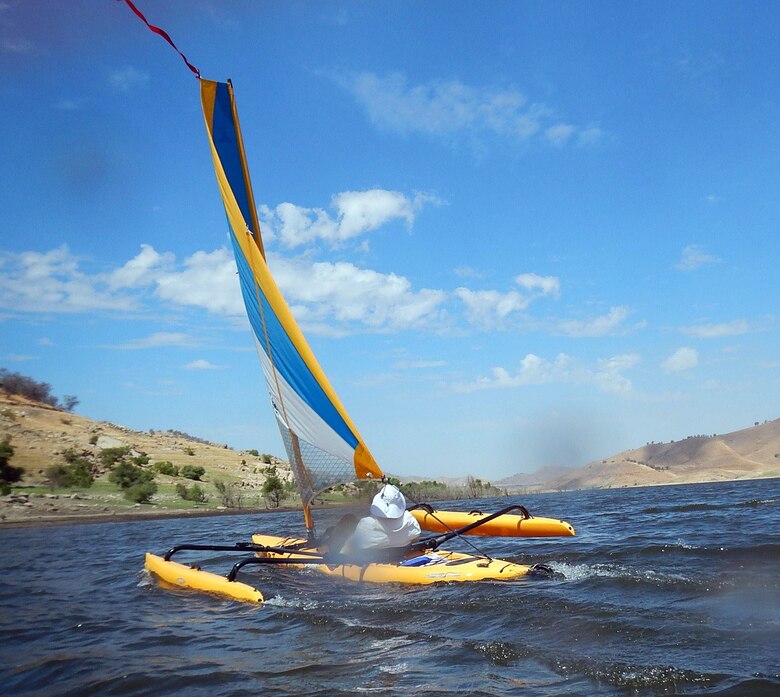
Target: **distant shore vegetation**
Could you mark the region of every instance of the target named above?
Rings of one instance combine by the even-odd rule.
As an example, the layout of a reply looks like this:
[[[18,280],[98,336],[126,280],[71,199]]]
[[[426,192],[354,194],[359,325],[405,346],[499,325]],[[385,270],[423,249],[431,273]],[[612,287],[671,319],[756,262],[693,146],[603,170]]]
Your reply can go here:
[[[17,395],[60,409],[70,412],[79,404],[79,399],[73,395],[65,395],[60,399],[53,394],[51,385],[45,382],[36,381],[32,378],[19,373],[10,371],[4,368],[0,368],[0,388],[12,395]]]

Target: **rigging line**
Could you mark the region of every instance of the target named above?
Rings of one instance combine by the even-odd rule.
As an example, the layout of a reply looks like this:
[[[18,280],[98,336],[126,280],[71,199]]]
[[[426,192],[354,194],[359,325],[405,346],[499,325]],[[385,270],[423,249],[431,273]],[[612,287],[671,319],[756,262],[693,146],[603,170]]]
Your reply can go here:
[[[166,31],[156,26],[152,25],[130,0],[124,0],[129,7],[147,26],[151,31],[159,35],[171,45],[179,54],[189,69],[200,79],[201,75],[199,69],[192,65],[183,53],[179,50]],[[120,2],[123,0],[116,0]]]
[[[427,504],[417,501],[414,497],[409,494],[408,497],[413,501],[415,505],[426,506],[431,510],[427,513],[450,532],[455,533],[456,531],[435,515],[434,509]],[[478,555],[490,560],[494,559],[492,557],[481,550],[464,535],[458,534],[457,536],[474,549]]]

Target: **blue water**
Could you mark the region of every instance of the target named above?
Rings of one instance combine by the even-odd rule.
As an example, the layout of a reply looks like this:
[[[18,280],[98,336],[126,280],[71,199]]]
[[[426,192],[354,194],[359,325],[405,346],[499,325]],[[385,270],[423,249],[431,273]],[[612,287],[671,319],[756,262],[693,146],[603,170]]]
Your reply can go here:
[[[545,562],[559,572],[555,578],[429,586],[360,585],[326,577],[313,570],[248,567],[242,578],[263,590],[267,603],[254,606],[185,591],[162,589],[141,570],[144,550],[159,552],[181,542],[221,543],[248,540],[251,533],[290,534],[303,532],[299,513],[6,529],[0,529],[0,693],[11,695],[283,695],[396,694],[561,695],[653,695],[657,694],[780,695],[780,479],[748,482],[554,494],[451,504],[452,509],[497,508],[511,502],[524,503],[534,514],[568,519],[578,531],[575,538],[540,540],[469,538],[489,554],[526,563]],[[205,568],[227,572],[233,558],[223,555]]]

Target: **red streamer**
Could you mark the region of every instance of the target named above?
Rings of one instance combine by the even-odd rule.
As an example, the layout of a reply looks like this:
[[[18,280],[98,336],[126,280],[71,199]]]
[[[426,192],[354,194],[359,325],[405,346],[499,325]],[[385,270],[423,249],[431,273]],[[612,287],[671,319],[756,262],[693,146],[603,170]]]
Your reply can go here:
[[[170,37],[164,30],[149,23],[145,16],[137,9],[131,0],[125,0],[126,3],[130,8],[147,26],[151,31],[157,34],[167,41],[180,55],[189,69],[199,78],[201,77],[200,71],[188,61],[185,55],[179,50]]]

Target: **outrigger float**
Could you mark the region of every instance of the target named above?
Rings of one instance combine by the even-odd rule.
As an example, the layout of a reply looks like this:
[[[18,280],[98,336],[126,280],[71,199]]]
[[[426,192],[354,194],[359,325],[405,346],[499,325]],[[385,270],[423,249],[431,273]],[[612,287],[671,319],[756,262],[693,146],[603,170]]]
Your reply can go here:
[[[242,601],[263,602],[261,591],[239,580],[239,572],[249,565],[313,566],[323,573],[356,581],[383,583],[428,584],[445,581],[463,582],[490,579],[515,579],[546,568],[542,565],[526,565],[495,559],[475,549],[475,554],[443,550],[441,546],[456,537],[474,535],[525,537],[574,536],[573,527],[564,521],[534,517],[522,506],[512,505],[491,514],[441,511],[422,503],[409,507],[422,529],[435,533],[400,549],[380,550],[371,555],[345,555],[329,548],[326,539],[317,536],[310,506],[317,493],[355,479],[387,480],[320,366],[276,284],[267,265],[239,124],[232,84],[209,81],[179,53],[199,80],[203,113],[217,181],[227,217],[245,307],[268,388],[275,416],[301,497],[307,539],[285,538],[256,534],[251,541],[228,545],[178,544],[162,556],[147,553],[145,568],[163,581],[176,587],[216,593]],[[232,552],[242,555],[225,577],[174,561],[171,557],[185,551]],[[177,49],[166,32],[149,24],[130,0],[124,0],[149,27]]]

